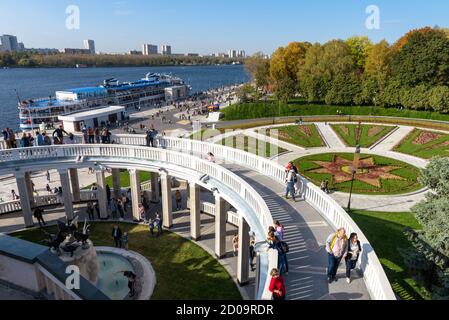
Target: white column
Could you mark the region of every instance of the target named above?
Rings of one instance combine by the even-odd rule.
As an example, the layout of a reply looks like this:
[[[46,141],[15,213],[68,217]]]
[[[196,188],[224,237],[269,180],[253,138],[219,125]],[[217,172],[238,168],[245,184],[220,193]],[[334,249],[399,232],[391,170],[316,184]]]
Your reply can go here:
[[[173,225],[173,215],[172,192],[170,178],[167,174],[161,174],[161,178],[162,200],[162,208],[163,226],[166,228],[171,228]]]
[[[226,201],[216,193],[215,198],[215,252],[216,256],[220,259],[225,257],[226,253],[226,224],[227,220]]]
[[[191,231],[191,239],[195,241],[199,240],[201,236],[201,213],[200,198],[200,194],[201,190],[199,185],[193,182],[189,183],[190,195],[190,209]]]
[[[69,168],[70,179],[73,197],[73,202],[80,202],[81,198],[80,193],[79,178],[78,173],[78,169],[74,168],[70,169]]]
[[[242,286],[248,284],[249,280],[249,248],[250,238],[249,234],[250,230],[249,226],[243,216],[241,216],[239,226],[239,243],[238,254],[237,273],[237,277],[238,283]]]
[[[58,169],[58,171],[60,178],[63,195],[62,193],[64,207],[67,219],[71,221],[74,217],[73,204],[73,200],[72,196],[70,183],[68,170],[66,169]]]
[[[139,205],[141,202],[141,190],[139,177],[139,173],[137,170],[133,169],[129,171],[130,178],[131,194],[131,198],[133,217],[134,221],[140,221]]]
[[[113,190],[114,197],[118,199],[119,198],[121,197],[121,193],[120,176],[120,169],[112,169]]]
[[[27,186],[29,200],[31,208],[33,208],[35,205],[33,189],[31,176],[31,172],[26,172],[25,174],[25,178]]]
[[[18,193],[20,197],[20,201],[24,220],[24,223],[27,228],[32,227],[34,226],[33,217],[33,216],[29,199],[29,197],[27,184],[24,173],[17,173],[16,176],[16,181],[18,189]]]
[[[109,215],[108,210],[107,199],[106,186],[105,179],[105,175],[104,170],[100,169],[96,171],[97,187],[97,197],[100,213],[101,220],[102,219],[107,219]]]
[[[159,203],[161,198],[159,184],[159,174],[153,172],[151,176],[151,189],[152,195],[151,202],[155,203]]]

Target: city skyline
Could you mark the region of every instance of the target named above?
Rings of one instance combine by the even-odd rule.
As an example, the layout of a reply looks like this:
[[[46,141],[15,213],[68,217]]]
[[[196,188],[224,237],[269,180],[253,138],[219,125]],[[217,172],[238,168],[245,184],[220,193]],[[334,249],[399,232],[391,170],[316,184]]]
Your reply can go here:
[[[185,53],[194,52],[204,55],[242,48],[250,55],[258,51],[270,54],[278,47],[294,41],[325,42],[335,38],[343,39],[356,35],[365,35],[374,41],[385,39],[391,43],[409,30],[425,26],[446,26],[445,12],[449,10],[449,4],[438,1],[420,1],[413,3],[401,0],[390,3],[385,0],[372,1],[358,0],[348,0],[343,5],[325,1],[318,4],[289,0],[278,3],[270,1],[261,1],[256,4],[252,1],[241,3],[234,0],[205,3],[199,0],[186,3],[174,0],[171,4],[152,2],[146,3],[138,0],[116,1],[105,7],[102,2],[85,0],[71,1],[64,0],[56,2],[47,0],[28,1],[22,0],[13,1],[5,0],[0,5],[0,34],[14,34],[29,48],[70,48],[78,45],[86,39],[94,39],[96,43],[96,52],[123,53],[142,48],[143,43],[171,44],[173,53]],[[80,19],[79,29],[69,30],[65,24],[70,14],[68,9],[71,4],[79,7]],[[380,29],[368,29],[365,21],[370,17],[367,8],[371,5],[377,6],[380,14]],[[24,21],[33,21],[37,16],[40,20],[39,24],[24,23]]]

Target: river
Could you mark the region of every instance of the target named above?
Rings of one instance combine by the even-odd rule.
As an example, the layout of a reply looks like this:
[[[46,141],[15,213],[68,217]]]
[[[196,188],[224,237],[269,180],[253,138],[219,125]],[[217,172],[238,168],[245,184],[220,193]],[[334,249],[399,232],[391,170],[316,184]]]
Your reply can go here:
[[[18,130],[19,126],[16,89],[21,100],[46,97],[55,95],[55,91],[79,87],[100,85],[106,78],[116,78],[122,82],[133,81],[143,78],[149,72],[172,74],[182,79],[192,87],[192,92],[202,91],[212,88],[248,81],[248,77],[242,65],[227,65],[223,66],[185,66],[163,67],[137,67],[115,68],[84,68],[80,69],[62,68],[48,68],[0,69],[0,128],[9,127]]]

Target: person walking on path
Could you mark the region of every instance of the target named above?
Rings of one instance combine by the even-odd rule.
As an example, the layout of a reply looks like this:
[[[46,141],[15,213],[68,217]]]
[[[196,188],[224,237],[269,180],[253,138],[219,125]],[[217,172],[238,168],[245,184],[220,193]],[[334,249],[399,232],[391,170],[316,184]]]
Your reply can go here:
[[[236,235],[232,238],[232,245],[233,251],[233,255],[236,256],[238,255],[239,237],[238,234],[234,234]]]
[[[124,249],[128,251],[129,249],[129,236],[127,232],[124,232],[122,238],[122,242]]]
[[[285,230],[284,226],[277,220],[274,223],[275,233],[276,237],[281,241],[283,241],[284,240]]]
[[[178,211],[182,210],[182,195],[180,191],[181,190],[177,190],[175,194],[176,206],[176,207]]]
[[[251,271],[255,271],[255,265],[254,260],[256,257],[255,245],[256,245],[255,233],[251,231],[250,236],[250,243],[249,247],[250,263]]]
[[[64,135],[65,133],[68,137],[69,134],[64,130],[62,125],[60,125],[53,133],[53,135],[54,141],[56,145],[61,145],[65,142],[63,142]]]
[[[289,252],[289,248],[286,242],[282,241],[277,241],[276,244],[276,248],[278,252],[278,269],[281,276],[285,274],[288,275],[289,269],[287,254]]]
[[[154,238],[154,232],[155,222],[154,220],[150,218],[149,223],[149,229],[151,237],[152,238]]]
[[[280,274],[278,269],[272,269],[271,273],[270,274],[272,278],[270,283],[269,290],[273,295],[273,300],[285,300],[286,295],[286,291],[285,282],[281,275]]]
[[[39,225],[41,228],[46,225],[46,224],[43,218],[43,213],[44,213],[43,209],[39,208],[36,208],[34,211],[34,216],[38,221]]]
[[[346,232],[344,228],[341,228],[337,230],[337,232],[332,234],[327,238],[326,245],[326,250],[328,254],[328,267],[327,272],[328,280],[329,284],[337,280],[336,276],[338,268],[340,264],[344,254],[346,253],[346,248],[348,239],[346,235]]]
[[[117,248],[122,248],[122,232],[118,225],[115,225],[112,231],[112,236],[114,240],[116,249]]]
[[[118,199],[117,202],[117,207],[121,222],[124,218],[125,211],[123,201],[120,199]]]
[[[117,219],[118,207],[117,200],[114,198],[113,198],[110,205],[112,218],[115,220]]]
[[[291,168],[287,176],[286,181],[287,186],[286,191],[285,198],[288,199],[288,195],[291,194],[293,201],[296,201],[295,196],[295,185],[297,182],[297,177],[295,171],[292,169]]]
[[[163,232],[162,225],[163,227],[163,221],[158,212],[156,215],[156,222],[155,222],[157,226],[158,230],[157,237],[158,237],[162,236]]]
[[[47,170],[46,173],[46,178],[49,184],[51,181],[51,176],[49,170]]]
[[[348,284],[351,283],[351,270],[355,269],[358,260],[362,251],[362,249],[359,239],[358,241],[358,236],[356,233],[352,233],[349,238],[345,255],[346,269],[346,279]]]
[[[92,221],[95,219],[94,216],[94,206],[92,202],[91,201],[87,203],[87,208],[86,210],[88,214],[89,220]]]

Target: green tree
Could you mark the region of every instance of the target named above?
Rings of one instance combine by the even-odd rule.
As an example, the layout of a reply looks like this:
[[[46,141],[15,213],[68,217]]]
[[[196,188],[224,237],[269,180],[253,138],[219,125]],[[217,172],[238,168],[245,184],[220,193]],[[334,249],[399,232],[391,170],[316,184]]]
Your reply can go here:
[[[414,87],[421,84],[425,84],[429,86],[440,85],[449,85],[449,40],[443,31],[437,30],[428,30],[425,32],[417,32],[413,33],[407,37],[407,41],[393,57],[391,67],[393,76],[405,86],[410,87]]]
[[[430,291],[435,299],[449,299],[449,196],[449,158],[434,158],[423,171],[420,181],[429,187],[433,191],[427,195],[427,199],[418,204],[412,209],[418,221],[423,227],[422,232],[418,233],[409,230],[407,233],[416,250],[408,250],[403,253],[405,260],[413,272],[417,274],[417,279]]]
[[[245,61],[245,67],[250,76],[252,81],[255,83],[257,88],[265,87],[269,85],[270,67],[270,60],[266,58],[264,54],[259,52],[248,58]]]
[[[449,87],[445,86],[437,86],[432,88],[431,88],[429,92],[429,102],[433,110],[443,113],[449,113]]]
[[[296,83],[291,78],[287,76],[277,81],[274,92],[276,98],[279,102],[286,103],[295,95],[297,89],[296,87]]]
[[[237,96],[241,103],[245,103],[254,102],[254,101],[259,99],[260,97],[257,89],[252,86],[250,83],[243,85],[237,92]]]
[[[368,37],[364,36],[355,36],[348,38],[345,42],[350,48],[354,63],[355,68],[362,72],[365,70],[365,66],[368,53],[371,48],[373,44]]]
[[[303,65],[299,68],[298,75],[300,86],[300,92],[306,97],[309,102],[321,102],[326,100],[329,102],[339,104],[340,98],[348,96],[353,89],[348,87],[341,87],[341,83],[347,80],[352,82],[354,75],[354,65],[350,47],[344,42],[340,40],[332,40],[324,45],[316,44],[309,48],[305,57]],[[339,94],[335,93],[337,87],[346,91]],[[339,98],[334,101],[333,97],[337,97],[338,94]],[[334,88],[334,92],[327,93]],[[334,81],[338,82],[334,86]]]
[[[298,72],[299,68],[303,65],[306,53],[310,47],[310,43],[296,42],[292,42],[286,47],[282,47],[278,48],[272,56],[269,67],[271,80],[274,87],[279,87],[279,82],[285,82],[287,77],[288,78],[295,83],[295,87],[298,88],[298,83],[299,81],[298,76]]]

